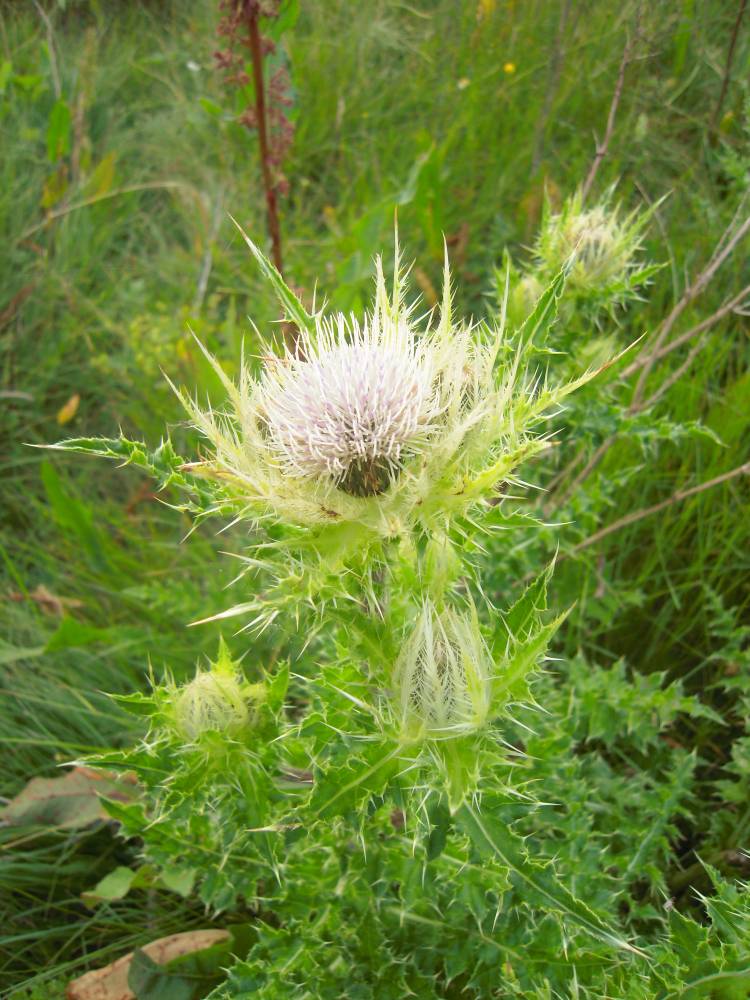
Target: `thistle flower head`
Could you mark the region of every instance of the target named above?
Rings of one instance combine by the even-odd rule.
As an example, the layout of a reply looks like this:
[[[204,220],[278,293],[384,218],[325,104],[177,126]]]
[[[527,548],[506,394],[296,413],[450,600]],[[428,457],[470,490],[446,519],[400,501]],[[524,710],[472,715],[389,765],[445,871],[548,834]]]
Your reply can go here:
[[[418,342],[408,324],[376,311],[361,324],[338,315],[335,322],[322,322],[315,338],[303,334],[298,351],[267,366],[259,391],[259,405],[266,421],[270,447],[282,469],[291,475],[313,479],[328,478],[345,492],[358,497],[382,494],[398,471],[403,460],[427,439],[439,406],[435,383],[436,369],[428,342]]]
[[[402,732],[413,737],[423,736],[443,739],[474,732],[483,727],[490,713],[492,664],[489,652],[479,629],[476,613],[461,613],[449,608],[439,612],[432,603],[426,602],[413,633],[407,640],[395,666],[394,682]]]

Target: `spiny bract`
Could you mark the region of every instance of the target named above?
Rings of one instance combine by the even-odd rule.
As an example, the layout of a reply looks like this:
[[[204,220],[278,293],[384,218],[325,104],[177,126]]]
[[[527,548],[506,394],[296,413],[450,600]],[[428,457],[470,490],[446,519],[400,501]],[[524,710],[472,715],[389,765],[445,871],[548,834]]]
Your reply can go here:
[[[237,737],[252,727],[264,695],[263,684],[249,684],[245,679],[239,665],[232,660],[222,640],[217,661],[210,663],[210,670],[198,670],[195,677],[185,685],[171,690],[167,698],[175,732],[185,740],[193,743],[209,732],[223,733],[230,737]]]

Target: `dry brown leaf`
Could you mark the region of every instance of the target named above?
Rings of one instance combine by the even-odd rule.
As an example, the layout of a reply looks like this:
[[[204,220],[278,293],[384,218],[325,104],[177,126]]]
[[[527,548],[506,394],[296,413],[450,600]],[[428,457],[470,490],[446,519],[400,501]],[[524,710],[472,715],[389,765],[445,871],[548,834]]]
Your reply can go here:
[[[23,304],[33,291],[35,286],[32,284],[28,284],[20,289],[18,293],[13,297],[5,308],[0,311],[0,329],[2,329],[11,322]]]
[[[135,994],[128,988],[128,977],[133,955],[132,951],[106,967],[88,973],[70,983],[66,992],[66,1000],[135,1000]],[[207,929],[191,931],[173,935],[159,939],[143,947],[142,951],[157,964],[163,965],[179,957],[208,948],[228,939],[230,935],[228,931]]]
[[[9,593],[6,599],[17,602],[29,599],[38,604],[41,609],[47,613],[62,617],[66,609],[83,607],[83,601],[71,598],[61,597],[52,593],[44,585],[40,585],[27,594],[16,591]]]
[[[136,798],[138,793],[133,775],[117,776],[108,772],[95,771],[87,768],[76,767],[59,778],[33,778],[19,794],[0,810],[0,823],[11,826],[34,824],[64,828],[81,828],[99,819],[109,818],[100,800],[99,795],[123,802],[129,802]]]
[[[58,411],[56,419],[58,424],[62,426],[70,422],[76,416],[80,402],[80,393],[74,393],[62,407]]]

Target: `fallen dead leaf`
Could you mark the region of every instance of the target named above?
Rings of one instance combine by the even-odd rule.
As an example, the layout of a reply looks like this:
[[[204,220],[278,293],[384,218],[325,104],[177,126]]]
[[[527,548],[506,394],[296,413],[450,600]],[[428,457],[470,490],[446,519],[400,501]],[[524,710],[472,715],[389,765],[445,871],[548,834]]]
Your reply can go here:
[[[40,585],[27,594],[15,591],[7,595],[8,600],[19,602],[29,599],[38,604],[41,609],[47,613],[62,617],[66,609],[83,607],[83,602],[77,599],[61,597],[52,593],[44,585]]]
[[[63,426],[71,421],[75,416],[78,410],[80,402],[80,394],[75,392],[59,410],[56,418],[58,425]]]
[[[70,983],[66,992],[66,1000],[135,1000],[135,994],[128,988],[128,978],[133,956],[132,952],[105,967],[88,973]],[[181,933],[159,939],[143,947],[142,951],[156,963],[162,965],[182,956],[206,949],[228,939],[230,935],[229,931],[205,929]]]
[[[88,825],[96,820],[109,818],[100,800],[100,795],[122,802],[129,802],[137,798],[138,792],[134,776],[127,775],[119,776],[82,767],[76,767],[59,778],[33,778],[21,792],[0,810],[0,822],[9,826],[36,824],[61,828],[80,828]]]
[[[0,313],[0,329],[2,329],[11,322],[20,308],[33,291],[35,286],[32,284],[28,284],[20,289],[18,293],[13,297],[5,308]]]

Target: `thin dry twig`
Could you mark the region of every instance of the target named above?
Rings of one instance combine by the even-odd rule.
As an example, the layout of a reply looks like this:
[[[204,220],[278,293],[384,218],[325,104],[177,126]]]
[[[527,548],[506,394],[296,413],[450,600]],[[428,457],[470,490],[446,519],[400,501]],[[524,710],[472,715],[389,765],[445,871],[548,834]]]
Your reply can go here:
[[[656,361],[656,355],[660,352],[676,321],[685,310],[703,291],[738,244],[750,230],[750,215],[734,229],[746,199],[744,197],[734,217],[722,235],[708,263],[693,282],[691,282],[662,324],[652,347],[645,359],[634,393],[630,408],[631,412],[638,412],[645,393],[645,384]]]
[[[193,303],[193,312],[198,312],[202,306],[206,293],[213,262],[213,250],[224,215],[224,191],[220,190],[216,200],[210,230],[202,262]]]
[[[38,12],[40,17],[44,23],[47,35],[47,45],[49,57],[49,61],[55,95],[56,99],[60,100],[62,93],[62,88],[60,75],[58,67],[55,47],[53,27],[50,19],[38,0],[34,0],[34,4]]]
[[[626,39],[615,88],[609,110],[604,137],[601,143],[597,142],[596,147],[596,152],[587,176],[582,187],[582,200],[586,200],[595,179],[600,166],[607,153],[614,129],[615,120],[624,87],[625,72],[630,61],[634,43],[629,34]]]
[[[747,0],[740,0],[738,12],[734,25],[730,40],[720,94],[711,119],[710,127],[714,131],[719,120],[728,88],[733,60],[742,20],[743,20],[747,5]]]
[[[676,492],[664,500],[647,508],[640,509],[620,518],[591,535],[573,547],[566,555],[573,555],[593,545],[612,534],[621,529],[677,504],[693,496],[743,475],[750,475],[750,461],[742,465],[695,486]]]
[[[613,435],[603,441],[593,453],[584,467],[559,498],[551,498],[545,509],[549,510],[564,505],[577,489],[598,465],[617,437]],[[566,475],[562,479],[566,478],[570,471],[581,462],[582,452],[573,458],[564,471]]]
[[[685,360],[662,382],[657,390],[642,403],[642,408],[647,409],[651,407],[668,392],[671,387],[688,371],[697,356],[705,345],[708,336],[705,332],[697,343],[689,352]]]
[[[164,181],[145,182],[110,190],[90,197],[48,213],[42,221],[29,228],[18,237],[16,242],[21,243],[39,231],[45,228],[51,222],[79,209],[125,194],[149,190],[169,190],[182,189],[194,194],[199,194],[196,190],[184,182],[164,180]]]
[[[729,313],[743,311],[745,307],[745,301],[750,295],[750,285],[746,285],[739,293],[729,299],[711,315],[675,338],[652,355],[636,359],[619,374],[622,379],[627,378],[644,367],[651,359],[656,363],[688,342],[714,326]]]

